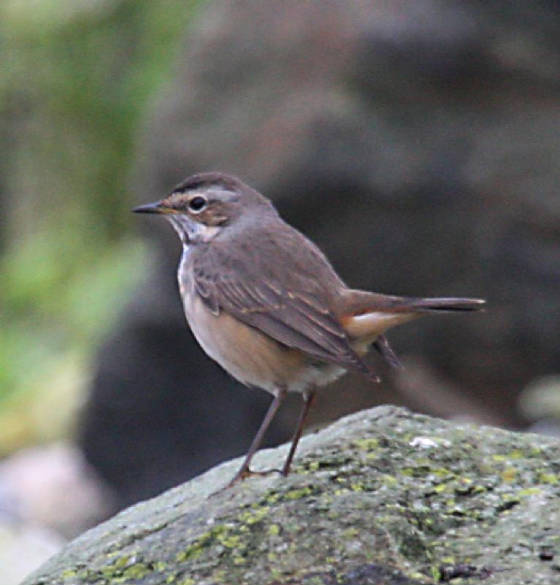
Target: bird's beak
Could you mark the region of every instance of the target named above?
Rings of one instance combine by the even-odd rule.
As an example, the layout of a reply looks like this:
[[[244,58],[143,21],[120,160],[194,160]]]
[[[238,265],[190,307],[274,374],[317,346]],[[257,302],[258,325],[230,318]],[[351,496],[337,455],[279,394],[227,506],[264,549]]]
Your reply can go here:
[[[169,207],[163,204],[163,200],[143,205],[133,208],[132,211],[136,213],[144,213],[167,214],[172,214],[178,212],[174,209]]]

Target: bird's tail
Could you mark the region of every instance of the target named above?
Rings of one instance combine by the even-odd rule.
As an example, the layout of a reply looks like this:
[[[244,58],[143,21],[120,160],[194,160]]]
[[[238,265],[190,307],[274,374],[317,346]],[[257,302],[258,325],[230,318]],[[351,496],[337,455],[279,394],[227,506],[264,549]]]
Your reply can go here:
[[[433,298],[400,296],[388,295],[353,289],[347,289],[339,300],[338,312],[342,317],[349,316],[356,316],[371,312],[390,313],[409,313],[442,312],[475,311],[483,308],[486,301],[482,299],[458,297],[437,297]]]
[[[481,299],[473,298],[439,297],[435,298],[413,298],[401,297],[401,303],[395,303],[397,306],[401,304],[400,310],[411,310],[415,312],[463,312],[474,311],[482,309],[485,304],[485,300]]]
[[[384,333],[390,328],[407,322],[429,313],[448,312],[469,312],[482,309],[485,303],[483,299],[450,297],[440,298],[422,298],[393,296],[356,290],[348,290],[341,300],[340,321],[349,337],[352,341],[359,355],[365,354],[370,344],[378,340],[376,347],[390,361],[396,361],[389,353],[390,349],[384,337]]]

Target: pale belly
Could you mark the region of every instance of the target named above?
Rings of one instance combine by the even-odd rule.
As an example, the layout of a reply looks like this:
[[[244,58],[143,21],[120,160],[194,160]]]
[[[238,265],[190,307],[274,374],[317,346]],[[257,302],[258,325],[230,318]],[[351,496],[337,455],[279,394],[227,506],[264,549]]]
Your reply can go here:
[[[313,362],[302,351],[287,348],[255,329],[242,323],[223,311],[217,316],[212,313],[197,296],[182,290],[186,318],[195,337],[205,352],[235,378],[246,385],[259,387],[273,394],[284,388],[290,392],[304,392],[309,389],[325,385],[335,380],[345,373],[345,369],[331,364]]]

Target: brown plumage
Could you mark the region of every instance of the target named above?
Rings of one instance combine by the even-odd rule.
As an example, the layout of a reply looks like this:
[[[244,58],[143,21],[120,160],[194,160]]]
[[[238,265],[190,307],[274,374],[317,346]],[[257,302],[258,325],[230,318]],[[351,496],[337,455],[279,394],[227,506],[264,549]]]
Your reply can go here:
[[[179,285],[187,319],[195,336],[205,351],[232,375],[245,384],[262,388],[276,396],[234,482],[249,474],[249,463],[286,392],[301,392],[304,398],[304,405],[288,457],[281,472],[287,474],[316,388],[328,383],[349,370],[358,370],[377,382],[379,377],[363,359],[372,346],[392,365],[397,367],[398,361],[384,334],[387,329],[430,312],[478,310],[483,304],[482,300],[465,298],[414,298],[384,295],[348,288],[316,245],[281,219],[269,200],[234,177],[217,173],[204,173],[187,178],[164,200],[138,208],[134,211],[164,213],[183,241],[183,254],[178,273]]]

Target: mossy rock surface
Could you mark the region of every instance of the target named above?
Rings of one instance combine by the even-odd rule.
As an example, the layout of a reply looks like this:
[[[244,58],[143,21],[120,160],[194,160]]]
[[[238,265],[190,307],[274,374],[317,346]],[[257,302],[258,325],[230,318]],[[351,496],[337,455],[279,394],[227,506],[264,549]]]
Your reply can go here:
[[[218,491],[232,476],[241,461],[230,461],[156,498],[130,508],[72,542],[26,581],[25,585],[139,584],[216,585],[221,583],[242,585],[406,585],[444,582],[516,585],[560,583],[560,442],[548,438],[447,422],[392,407],[381,407],[351,415],[304,439],[297,457],[293,475],[285,479],[275,474],[250,479],[230,489]],[[287,450],[286,446],[258,453],[257,467],[279,467]]]

